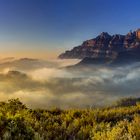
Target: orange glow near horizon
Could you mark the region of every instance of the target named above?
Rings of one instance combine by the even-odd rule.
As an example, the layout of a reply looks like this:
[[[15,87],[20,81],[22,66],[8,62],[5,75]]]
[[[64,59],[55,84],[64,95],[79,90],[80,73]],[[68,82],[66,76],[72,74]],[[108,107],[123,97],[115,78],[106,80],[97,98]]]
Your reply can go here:
[[[0,58],[12,57],[19,58],[27,57],[31,58],[48,59],[56,59],[60,53],[62,53],[64,50],[59,49],[55,48],[51,49],[50,47],[46,47],[51,45],[49,45],[44,43],[45,44],[41,43],[29,43],[13,42],[0,42],[0,50],[1,48],[0,54]]]
[[[27,58],[25,57],[29,58],[33,58],[44,59],[56,59],[58,57],[59,53],[60,52],[56,52],[48,51],[49,52],[45,51],[47,52],[42,51],[38,51],[30,52],[28,50],[23,52],[17,52],[19,51],[15,52],[7,52],[5,51],[4,53],[0,53],[0,58],[12,57],[19,58]]]

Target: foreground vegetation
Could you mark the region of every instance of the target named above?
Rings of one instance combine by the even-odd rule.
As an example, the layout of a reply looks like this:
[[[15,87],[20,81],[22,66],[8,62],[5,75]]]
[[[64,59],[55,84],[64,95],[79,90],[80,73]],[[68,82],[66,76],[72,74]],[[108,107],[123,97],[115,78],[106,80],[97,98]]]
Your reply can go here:
[[[139,103],[131,105],[129,104],[126,105],[119,101],[120,107],[119,105],[112,107],[96,109],[90,109],[80,110],[76,109],[70,110],[62,110],[58,109],[44,110],[38,109],[34,110],[28,108],[17,99],[13,99],[6,102],[0,102],[0,139],[3,140],[140,140],[140,105]],[[126,103],[129,103],[128,99]]]

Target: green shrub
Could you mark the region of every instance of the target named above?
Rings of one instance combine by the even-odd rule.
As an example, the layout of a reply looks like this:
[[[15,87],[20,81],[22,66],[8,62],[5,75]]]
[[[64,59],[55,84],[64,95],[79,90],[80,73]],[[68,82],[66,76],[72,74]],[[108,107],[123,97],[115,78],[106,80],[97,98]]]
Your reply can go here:
[[[138,102],[136,105],[130,106],[126,106],[112,107],[96,109],[85,109],[79,110],[81,109],[62,110],[57,108],[49,110],[41,109],[31,109],[27,108],[24,104],[17,99],[13,99],[6,102],[0,102],[0,139],[3,140],[140,140],[140,106]]]

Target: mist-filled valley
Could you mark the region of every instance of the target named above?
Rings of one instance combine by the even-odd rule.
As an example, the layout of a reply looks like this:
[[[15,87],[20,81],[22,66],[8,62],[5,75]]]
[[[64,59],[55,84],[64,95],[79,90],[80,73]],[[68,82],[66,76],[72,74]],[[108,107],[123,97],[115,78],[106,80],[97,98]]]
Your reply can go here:
[[[13,98],[18,98],[32,108],[47,108],[51,107],[66,108],[86,108],[107,105],[109,105],[120,98],[125,97],[139,97],[140,85],[139,87],[140,79],[139,73],[140,71],[140,63],[135,63],[131,65],[124,66],[118,67],[107,67],[99,66],[83,68],[69,69],[70,68],[66,66],[77,64],[80,60],[50,60],[52,61],[46,60],[42,60],[25,58],[21,59],[8,58],[0,60],[0,96],[2,101]]]

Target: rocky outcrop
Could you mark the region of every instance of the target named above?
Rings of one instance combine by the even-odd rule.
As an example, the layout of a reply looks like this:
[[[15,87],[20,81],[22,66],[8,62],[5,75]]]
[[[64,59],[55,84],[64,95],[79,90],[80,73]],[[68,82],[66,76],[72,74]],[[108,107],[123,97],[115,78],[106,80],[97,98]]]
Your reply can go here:
[[[88,57],[83,58],[79,63],[74,66],[74,67],[81,66],[79,67],[96,66],[94,65],[99,66],[121,66],[133,64],[135,62],[140,62],[140,49],[133,49],[135,50],[130,50],[119,52],[114,58],[108,57],[98,57],[94,58]]]
[[[71,50],[69,50],[59,55],[59,58],[62,59],[82,59],[87,58],[102,59],[108,58],[106,59],[111,59],[111,60],[119,56],[121,52],[132,52],[130,51],[138,53],[137,51],[139,51],[140,54],[140,39],[137,35],[139,30],[132,32],[130,32],[125,35],[120,35],[118,34],[114,35],[110,35],[106,32],[101,33],[100,35],[93,39],[88,40],[83,42],[82,45],[75,47]],[[128,53],[130,54],[132,53]]]

